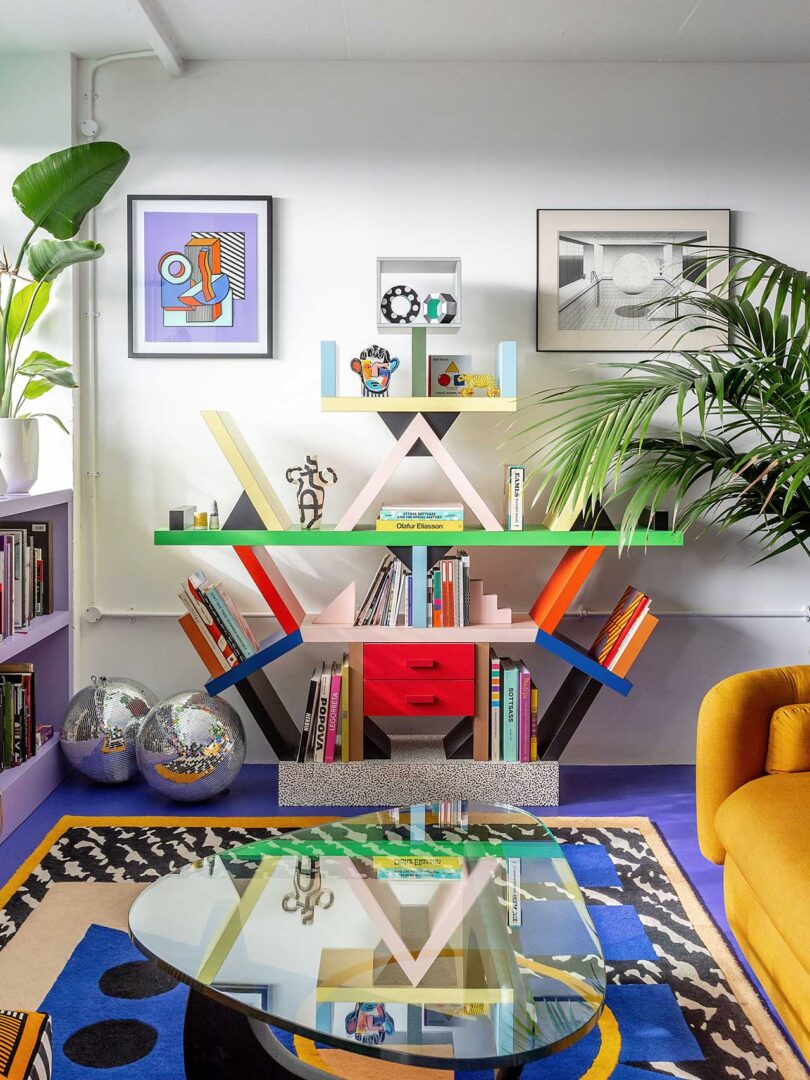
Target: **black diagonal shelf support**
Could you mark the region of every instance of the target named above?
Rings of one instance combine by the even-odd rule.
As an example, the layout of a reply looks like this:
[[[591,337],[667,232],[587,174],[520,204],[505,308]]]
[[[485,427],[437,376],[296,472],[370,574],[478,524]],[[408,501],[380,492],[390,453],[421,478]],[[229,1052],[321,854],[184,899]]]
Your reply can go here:
[[[383,420],[395,438],[399,439],[417,414],[416,412],[382,412],[378,414]],[[455,412],[443,412],[439,413],[425,413],[421,414],[431,429],[439,439],[443,438],[459,415]],[[430,456],[430,453],[420,439],[411,447],[406,456]]]

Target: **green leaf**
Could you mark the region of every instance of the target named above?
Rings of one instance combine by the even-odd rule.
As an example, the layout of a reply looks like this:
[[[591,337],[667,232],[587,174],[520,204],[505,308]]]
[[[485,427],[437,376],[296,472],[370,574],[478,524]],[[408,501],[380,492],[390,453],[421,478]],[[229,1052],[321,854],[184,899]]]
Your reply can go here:
[[[18,416],[25,419],[30,418],[37,418],[44,417],[49,418],[55,422],[67,435],[69,432],[63,421],[56,415],[48,413],[25,413]]]
[[[64,369],[50,371],[42,376],[47,381],[53,386],[57,386],[70,389],[74,389],[78,388],[78,384],[74,376],[72,368],[69,366]]]
[[[18,368],[18,374],[32,376],[41,375],[61,369],[70,368],[70,363],[60,360],[43,351],[33,351]]]
[[[45,377],[38,377],[29,379],[22,393],[22,397],[27,400],[33,400],[42,396],[53,388],[53,384]]]
[[[32,283],[15,292],[11,301],[8,323],[8,341],[9,347],[13,346],[22,328],[27,313],[33,298],[33,303],[24,332],[28,333],[48,305],[51,287],[49,283]]]
[[[35,281],[51,282],[66,268],[75,264],[99,258],[105,253],[102,244],[92,241],[60,240],[42,239],[32,244],[28,253],[28,269]]]
[[[129,153],[116,143],[101,141],[69,147],[48,156],[24,170],[14,181],[12,191],[15,199],[23,213],[38,227],[44,228],[58,239],[70,239],[77,233],[87,213],[98,204],[118,178],[129,161]]]

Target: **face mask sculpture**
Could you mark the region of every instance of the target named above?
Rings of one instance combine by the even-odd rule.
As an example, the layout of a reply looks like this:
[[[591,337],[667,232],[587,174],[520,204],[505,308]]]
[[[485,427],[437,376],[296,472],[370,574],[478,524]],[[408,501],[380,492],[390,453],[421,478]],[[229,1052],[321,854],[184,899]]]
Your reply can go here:
[[[360,358],[351,359],[350,369],[359,375],[362,383],[362,393],[364,397],[387,397],[391,376],[399,366],[400,362],[398,358],[391,358],[388,350],[380,346],[373,345],[361,351]]]

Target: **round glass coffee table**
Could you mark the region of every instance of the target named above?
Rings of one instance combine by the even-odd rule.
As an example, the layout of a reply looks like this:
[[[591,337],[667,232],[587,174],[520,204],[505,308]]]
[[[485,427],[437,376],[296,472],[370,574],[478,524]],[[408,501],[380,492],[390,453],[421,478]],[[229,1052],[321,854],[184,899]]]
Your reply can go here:
[[[579,888],[558,843],[540,820],[523,810],[470,802],[424,805],[365,814],[231,849],[193,864],[150,885],[135,901],[128,916],[133,940],[156,964],[191,986],[185,1021],[186,1076],[191,1080],[253,1080],[260,1075],[314,1077],[326,1074],[306,1062],[319,1057],[310,1042],[395,1062],[446,1069],[494,1069],[498,1078],[517,1077],[525,1063],[568,1047],[595,1027],[605,1002],[605,970],[600,945]],[[278,1042],[269,1025],[294,1033],[314,1052],[296,1056]]]

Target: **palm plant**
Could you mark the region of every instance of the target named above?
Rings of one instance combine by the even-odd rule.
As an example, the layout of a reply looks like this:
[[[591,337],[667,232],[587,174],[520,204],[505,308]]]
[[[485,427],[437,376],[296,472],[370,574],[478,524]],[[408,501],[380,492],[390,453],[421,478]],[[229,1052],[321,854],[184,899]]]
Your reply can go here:
[[[74,239],[87,213],[98,204],[126,166],[130,154],[114,142],[96,142],[68,148],[51,155],[25,169],[14,182],[12,191],[16,202],[31,224],[14,261],[9,260],[4,249],[0,267],[0,418],[25,418],[38,415],[48,415],[64,428],[61,420],[51,414],[29,413],[27,403],[40,397],[55,386],[75,388],[77,384],[70,364],[38,349],[20,361],[21,343],[46,308],[53,282],[64,269],[81,262],[100,257],[105,249],[95,241]],[[34,238],[41,228],[54,238]]]
[[[665,310],[664,332],[679,331],[674,350],[645,359],[606,365],[622,373],[597,382],[540,392],[529,407],[543,406],[544,416],[520,433],[529,440],[530,458],[542,457],[543,467],[531,470],[529,480],[539,478],[537,494],[549,488],[549,509],[553,514],[573,505],[590,513],[617,500],[627,500],[620,522],[625,540],[651,512],[674,503],[674,524],[684,531],[700,523],[714,523],[722,532],[741,522],[764,545],[764,559],[799,545],[810,554],[810,278],[807,273],[746,248],[708,250],[703,279],[720,264],[729,267],[721,286],[712,290],[681,280],[678,291],[647,306]],[[693,329],[713,330],[730,341],[720,347],[682,348]]]

